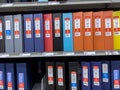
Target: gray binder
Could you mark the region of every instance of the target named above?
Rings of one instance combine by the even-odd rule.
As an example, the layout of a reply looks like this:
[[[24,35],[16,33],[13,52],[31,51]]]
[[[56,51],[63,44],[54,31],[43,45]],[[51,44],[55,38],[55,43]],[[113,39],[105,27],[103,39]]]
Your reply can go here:
[[[8,53],[13,53],[14,51],[14,46],[13,33],[13,19],[12,15],[8,15],[10,16],[4,16],[5,24],[5,52]]]
[[[15,53],[19,53],[23,52],[23,32],[22,28],[23,30],[22,23],[22,15],[20,14],[16,15],[14,15],[14,43],[15,49]]]

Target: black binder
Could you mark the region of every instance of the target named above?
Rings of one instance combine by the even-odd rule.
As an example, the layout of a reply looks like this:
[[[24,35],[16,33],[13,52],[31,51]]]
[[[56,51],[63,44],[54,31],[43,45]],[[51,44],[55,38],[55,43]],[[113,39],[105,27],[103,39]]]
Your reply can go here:
[[[54,71],[55,67],[54,66],[54,62],[46,62],[46,67],[47,81],[46,86],[47,84],[46,89],[47,90],[55,90],[55,76]]]
[[[56,62],[55,68],[56,70],[55,69],[56,75],[56,90],[66,90],[66,82],[65,77],[66,79],[65,72],[65,68],[66,70],[65,65],[65,63],[63,62]]]
[[[53,23],[53,50],[56,51],[63,51],[63,36],[62,23],[62,17],[61,13],[54,13],[53,16],[53,21],[52,19]]]
[[[78,75],[79,77],[78,73],[79,75],[78,70],[79,67],[78,62],[69,62],[69,90],[79,90],[79,80],[78,77],[79,79]]]
[[[0,53],[3,52],[1,53],[5,52],[5,37],[4,30],[5,32],[4,25],[4,17],[2,16],[0,16]]]

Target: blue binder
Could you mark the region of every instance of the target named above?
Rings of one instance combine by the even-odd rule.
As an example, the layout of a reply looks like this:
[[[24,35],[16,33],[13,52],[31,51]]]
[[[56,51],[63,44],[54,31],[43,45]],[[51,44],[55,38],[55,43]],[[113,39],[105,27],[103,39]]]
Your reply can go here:
[[[73,51],[73,34],[72,21],[72,13],[63,13],[63,44],[64,50],[65,52],[72,51]]]
[[[120,81],[119,83],[120,79],[120,60],[112,60],[111,63],[111,83],[112,89],[110,90],[120,90]]]
[[[110,62],[108,61],[102,61],[102,90],[110,90],[111,86],[110,88],[111,84],[110,86],[111,83],[110,82]]]
[[[16,88],[15,81],[15,71],[14,64],[10,63],[12,64],[9,63],[6,63],[6,83],[7,87],[6,85],[6,90],[16,90],[16,89],[15,86]]]
[[[91,90],[91,71],[90,62],[81,62],[82,68],[82,90]]]
[[[43,52],[44,51],[44,47],[43,34],[43,15],[41,14],[34,14],[34,32],[35,36],[34,34],[35,42],[35,52]]]
[[[27,63],[18,63],[17,65],[16,63],[17,73],[17,86],[18,84],[17,89],[20,90],[32,90],[31,81],[30,79],[33,77],[30,77],[30,74],[28,70],[28,66]]]
[[[92,90],[102,90],[102,63],[100,62],[91,62],[92,72]]]
[[[34,52],[34,39],[33,26],[33,15],[31,14],[24,14],[24,52]]]
[[[5,78],[5,65],[2,63],[0,63],[0,90],[6,90],[6,84],[5,81],[6,83]]]

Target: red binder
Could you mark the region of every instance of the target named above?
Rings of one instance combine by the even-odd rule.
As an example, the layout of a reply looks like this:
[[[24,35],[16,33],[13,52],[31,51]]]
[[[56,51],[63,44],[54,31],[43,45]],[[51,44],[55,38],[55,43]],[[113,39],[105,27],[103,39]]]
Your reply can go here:
[[[103,18],[103,11],[98,11],[100,12],[94,12],[94,50],[104,50],[105,49],[104,46],[104,34],[103,25],[104,27]]]
[[[105,44],[105,50],[113,50],[113,24],[112,11],[104,11],[103,16],[104,14],[104,28],[105,34],[104,32],[105,38],[104,36]]]
[[[45,47],[44,45],[45,49],[44,47],[45,51],[46,52],[52,52],[53,50],[53,41],[52,28],[52,14],[51,13],[49,14],[44,14],[44,43]]]

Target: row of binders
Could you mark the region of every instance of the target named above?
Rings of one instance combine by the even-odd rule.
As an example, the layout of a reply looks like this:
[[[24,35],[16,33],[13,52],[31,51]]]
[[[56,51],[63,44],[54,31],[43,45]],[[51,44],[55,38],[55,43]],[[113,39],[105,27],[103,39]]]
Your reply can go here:
[[[110,61],[101,61],[95,62],[97,61],[87,62],[81,62],[79,66],[78,62],[69,62],[68,68],[67,68],[65,63],[61,62],[57,62],[54,67],[54,63],[51,62],[47,63],[47,79],[47,83],[46,90],[79,90],[120,90],[120,61],[118,60],[114,60]],[[80,67],[81,67],[81,69],[77,69]],[[80,74],[81,72],[81,76]]]
[[[29,72],[30,72],[29,69],[29,65],[28,67],[27,63],[17,63],[16,65],[12,63],[8,63],[4,64],[5,63],[0,63],[0,90],[32,90],[28,88],[32,88],[32,83],[30,84],[27,83],[32,81],[30,79],[30,77],[32,80],[32,77],[31,77]]]
[[[103,50],[120,50],[120,11],[100,11],[94,12],[90,11],[92,12],[83,12],[63,13],[55,13],[41,14],[43,13],[35,14],[26,14],[20,15],[22,14],[15,15],[1,16],[0,19],[0,52],[14,53],[27,52],[50,52],[57,51],[72,52],[82,51]]]

